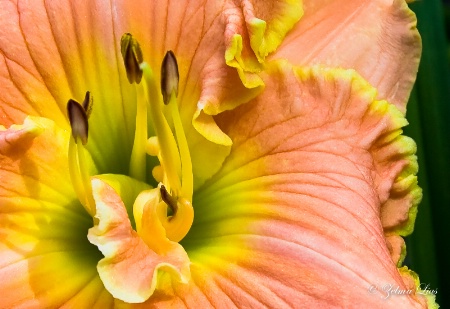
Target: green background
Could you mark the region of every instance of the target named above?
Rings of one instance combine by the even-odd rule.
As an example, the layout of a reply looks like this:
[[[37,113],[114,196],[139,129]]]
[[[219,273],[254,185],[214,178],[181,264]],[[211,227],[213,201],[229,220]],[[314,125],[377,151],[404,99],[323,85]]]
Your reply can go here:
[[[450,130],[450,47],[447,34],[450,33],[450,1],[434,0],[420,0],[409,5],[417,14],[419,32],[421,33],[423,45],[423,52],[417,80],[408,105],[407,118],[410,124],[405,130],[405,134],[414,138],[418,146],[419,172],[419,184],[423,189],[423,199],[419,207],[419,212],[416,222],[414,233],[406,239],[408,254],[404,263],[419,274],[421,283],[428,286],[428,290],[437,290],[437,302],[441,308],[450,308],[450,239]]]

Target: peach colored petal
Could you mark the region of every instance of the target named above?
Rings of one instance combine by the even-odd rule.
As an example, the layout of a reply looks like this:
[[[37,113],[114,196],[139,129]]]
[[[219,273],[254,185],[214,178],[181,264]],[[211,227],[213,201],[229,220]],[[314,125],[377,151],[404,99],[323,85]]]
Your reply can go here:
[[[421,53],[421,41],[416,26],[416,19],[414,14],[408,7],[404,0],[350,1],[324,0],[315,1],[304,1],[305,14],[301,20],[288,35],[273,57],[278,59],[285,58],[297,65],[307,66],[314,64],[320,64],[331,67],[338,67],[354,69],[379,90],[378,98],[385,99],[394,104],[405,114],[406,103],[415,80]]]
[[[100,179],[92,179],[94,198],[96,202],[98,223],[89,230],[88,237],[89,241],[97,246],[105,257],[98,264],[97,268],[100,276],[107,290],[116,298],[131,303],[141,303],[150,297],[158,286],[159,276],[163,273],[170,274],[175,281],[186,282],[189,278],[189,259],[182,246],[177,243],[169,242],[167,251],[162,254],[156,254],[132,228],[124,205],[117,193],[108,185]],[[144,216],[149,214],[144,210]]]
[[[366,308],[425,307],[426,300],[413,289],[412,295],[383,299],[382,285],[391,284],[405,290],[410,288],[409,276],[397,270],[398,255],[394,264],[386,242],[381,215],[383,205],[390,199],[394,183],[408,171],[413,178],[415,170],[407,166],[414,158],[410,152],[403,152],[402,136],[397,134],[406,121],[401,121],[401,112],[385,101],[376,101],[376,91],[353,71],[292,68],[286,64],[270,66],[265,92],[255,100],[217,120],[224,132],[232,138],[234,143],[231,153],[220,172],[207,182],[197,196],[196,221],[185,244],[192,261],[221,274],[218,284],[234,300],[240,300],[249,307],[257,305],[257,301],[268,307],[287,307],[301,304],[307,307],[353,307],[364,302]],[[405,197],[401,202],[403,216],[417,204]],[[380,145],[398,155],[379,156]],[[370,294],[370,285],[377,285],[379,289]],[[241,291],[245,291],[247,298],[241,297]]]
[[[67,153],[69,133],[55,125],[53,121],[43,118],[27,117],[22,125],[12,125],[9,129],[0,128],[0,168],[2,183],[0,195],[11,207],[17,203],[25,203],[14,197],[21,197],[29,199],[29,206],[38,206],[40,201],[48,201],[54,203],[68,203],[74,199],[75,195],[72,189],[72,185],[68,176]]]
[[[383,229],[381,214],[384,202],[392,198],[391,193],[398,179],[408,173],[414,178],[415,170],[408,167],[414,160],[414,155],[401,149],[403,137],[397,133],[406,123],[397,109],[385,101],[376,101],[377,92],[354,71],[324,69],[319,67],[299,69],[283,63],[269,65],[265,93],[251,102],[216,118],[222,130],[231,137],[234,143],[230,155],[219,172],[197,191],[194,201],[196,218],[190,232],[182,242],[191,260],[191,279],[188,285],[173,285],[167,280],[164,289],[157,290],[147,302],[133,308],[298,308],[360,308],[363,303],[365,308],[427,308],[427,300],[415,290],[419,284],[416,274],[401,266],[403,241],[400,236],[386,235]],[[411,295],[395,295],[387,293],[386,287],[406,292]],[[406,197],[401,203],[409,207],[415,207]],[[130,308],[128,304],[118,303],[118,308]],[[399,155],[379,155],[395,152]]]
[[[87,232],[93,221],[77,200],[68,176],[67,151],[69,132],[60,128],[52,121],[45,118],[27,117],[22,125],[13,125],[8,129],[0,128],[0,276],[0,308],[58,308],[64,306],[97,308],[111,306],[113,299],[104,288],[96,271],[95,266],[100,257],[96,248],[90,244],[86,238]]]
[[[27,115],[35,115],[52,116],[59,126],[64,126],[64,117],[63,110],[59,109],[52,94],[47,88],[44,83],[45,77],[38,69],[39,62],[31,56],[28,44],[21,27],[21,18],[16,3],[8,1],[2,1],[0,4],[0,82],[2,90],[2,95],[0,99],[0,109],[2,116],[1,123],[8,126],[15,123],[21,123]]]
[[[399,267],[402,265],[404,258],[406,254],[406,248],[404,239],[400,236],[396,235],[391,235],[393,236],[387,236],[386,238],[387,246],[388,248],[394,263]]]

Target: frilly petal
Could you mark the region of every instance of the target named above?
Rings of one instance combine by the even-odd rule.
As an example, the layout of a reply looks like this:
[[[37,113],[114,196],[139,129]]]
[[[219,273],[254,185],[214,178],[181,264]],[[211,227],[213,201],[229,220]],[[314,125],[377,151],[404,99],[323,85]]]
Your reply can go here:
[[[197,191],[194,202],[197,217],[183,244],[192,260],[190,285],[171,287],[157,292],[141,307],[206,307],[291,308],[295,307],[324,308],[356,308],[363,304],[367,308],[426,308],[427,300],[419,292],[419,283],[416,275],[404,267],[399,269],[404,253],[402,237],[384,234],[381,215],[383,205],[389,200],[396,181],[414,157],[409,151],[403,152],[392,142],[402,138],[398,131],[406,122],[399,119],[400,112],[387,102],[375,100],[377,92],[354,71],[324,69],[319,67],[301,69],[292,67],[284,63],[269,66],[266,91],[255,100],[233,111],[216,118],[222,130],[233,139],[231,154],[218,174]],[[384,288],[389,285],[411,295],[388,295]],[[380,152],[380,145],[387,145],[391,152]],[[398,156],[381,154],[392,153],[399,150]],[[405,198],[402,203],[409,207],[409,201]]]
[[[103,286],[95,267],[100,255],[95,247],[90,244],[86,238],[87,231],[92,224],[92,219],[77,200],[70,181],[66,156],[69,137],[69,132],[48,119],[35,117],[27,117],[22,125],[13,125],[8,129],[0,128],[0,279],[0,308],[59,308],[63,306],[87,308],[104,308],[113,305],[113,299]]]
[[[158,286],[159,278],[163,273],[168,274],[175,279],[175,282],[187,282],[189,278],[189,258],[181,245],[171,242],[169,250],[162,255],[156,254],[132,228],[126,210],[120,197],[112,188],[100,179],[92,179],[94,198],[96,202],[98,223],[89,230],[88,237],[89,241],[97,246],[105,257],[97,265],[98,272],[107,290],[116,298],[131,303],[139,303],[148,299]]]
[[[417,157],[415,156],[416,150],[416,143],[411,139],[401,135],[402,132],[401,127],[405,125],[399,112],[393,119],[391,130],[385,137],[379,139],[373,148],[373,152],[376,159],[378,174],[377,183],[381,186],[386,185],[385,180],[381,180],[387,173],[395,176],[393,184],[389,183],[390,190],[386,194],[387,199],[382,198],[381,218],[385,231],[390,234],[395,234],[403,236],[407,236],[413,232],[415,219],[417,212],[417,207],[422,198],[422,191],[418,185],[417,179],[416,175],[418,171]]]
[[[382,0],[372,1],[362,1],[358,0],[346,1],[313,0],[304,2],[305,14],[288,35],[272,58],[287,59],[294,64],[305,66],[316,64],[321,64],[328,67],[338,67],[355,70],[373,85],[378,91],[378,98],[387,100],[396,106],[404,114],[406,110],[406,103],[416,77],[421,51],[421,43],[420,36],[416,28],[416,17],[403,0],[386,1]]]
[[[253,101],[217,118],[220,128],[233,139],[232,151],[219,172],[199,190],[195,200],[196,220],[184,244],[194,265],[200,265],[201,271],[191,268],[195,284],[201,285],[202,275],[212,273],[213,283],[207,291],[216,290],[241,306],[294,307],[300,305],[307,307],[353,307],[364,302],[366,308],[426,308],[426,299],[415,290],[417,286],[410,274],[397,269],[402,253],[388,247],[381,214],[383,206],[390,198],[397,179],[403,174],[414,157],[410,151],[403,152],[395,143],[389,146],[391,155],[380,156],[379,145],[387,145],[388,135],[392,142],[402,138],[398,131],[406,122],[399,119],[400,111],[385,101],[376,101],[377,91],[352,70],[313,68],[293,68],[285,62],[269,66],[265,92]],[[412,289],[411,295],[392,296],[386,301],[382,287],[386,284],[397,286],[401,290]],[[404,198],[398,205],[406,217],[411,206],[410,200]],[[206,291],[204,296],[215,305]]]
[[[261,72],[264,68],[263,64],[267,55],[275,50],[281,43],[287,33],[303,15],[302,2],[297,0],[289,1],[261,1],[244,0],[240,1],[227,1],[223,14],[226,21],[225,36],[226,50],[225,55],[226,64],[232,67],[236,68],[243,83],[248,88],[253,88],[261,86],[264,84],[261,78],[257,73]]]

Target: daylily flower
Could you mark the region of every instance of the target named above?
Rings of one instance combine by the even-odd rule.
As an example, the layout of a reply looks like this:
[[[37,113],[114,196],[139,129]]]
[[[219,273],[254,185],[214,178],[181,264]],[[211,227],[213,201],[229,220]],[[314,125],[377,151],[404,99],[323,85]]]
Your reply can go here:
[[[414,81],[420,55],[420,38],[415,27],[415,17],[404,1],[152,1],[5,1],[0,1],[0,181],[0,308],[88,308],[129,307],[262,308],[309,307],[423,308],[434,305],[432,298],[420,293],[418,277],[401,264],[406,253],[402,237],[412,232],[421,192],[416,179],[417,166],[414,141],[402,135],[407,99]]]

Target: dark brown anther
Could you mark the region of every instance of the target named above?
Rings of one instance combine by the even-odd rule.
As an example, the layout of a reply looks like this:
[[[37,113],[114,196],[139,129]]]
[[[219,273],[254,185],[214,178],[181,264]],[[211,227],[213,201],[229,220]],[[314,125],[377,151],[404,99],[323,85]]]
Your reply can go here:
[[[88,117],[84,107],[74,100],[70,99],[68,102],[67,107],[69,120],[72,130],[72,135],[77,144],[78,138],[80,138],[84,146],[87,142],[88,138]]]
[[[128,80],[131,84],[135,82],[139,84],[142,78],[143,73],[139,66],[143,62],[143,58],[141,49],[139,44],[136,39],[134,39],[130,33],[124,33],[121,39],[121,52],[126,70]]]
[[[170,98],[173,92],[177,97],[178,93],[179,74],[177,61],[175,55],[172,51],[168,51],[165,56],[162,63],[161,70],[161,89],[163,97],[163,101],[165,105],[169,104]]]
[[[169,206],[172,211],[174,217],[174,214],[175,216],[178,208],[177,202],[177,199],[171,195],[169,193],[163,184],[161,184],[160,187],[160,191],[162,200]]]
[[[86,113],[87,118],[89,118],[91,114],[93,105],[93,96],[89,93],[91,92],[87,91],[85,97],[84,102],[83,100],[83,105],[82,105]]]

